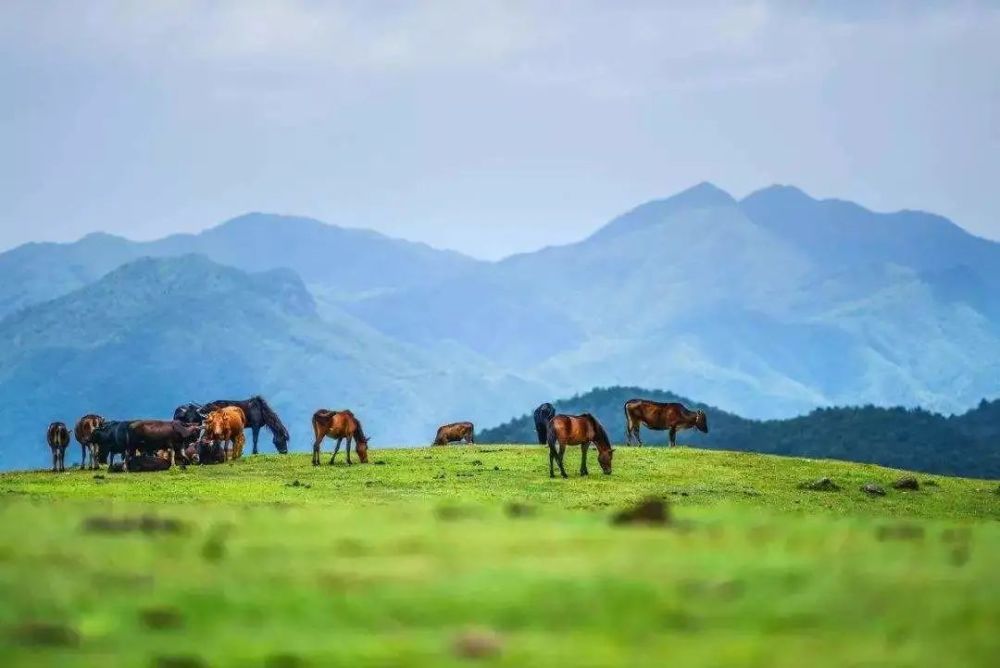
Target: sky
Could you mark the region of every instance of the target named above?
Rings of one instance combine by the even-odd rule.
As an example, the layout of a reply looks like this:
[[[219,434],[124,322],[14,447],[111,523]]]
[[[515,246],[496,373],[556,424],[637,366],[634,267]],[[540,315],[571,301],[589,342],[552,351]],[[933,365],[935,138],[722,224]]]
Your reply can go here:
[[[614,2],[564,1],[330,2],[66,1],[4,0],[0,8],[0,250],[33,240],[69,241],[98,230],[142,240],[203,229],[250,210],[305,215],[343,226],[363,227],[488,259],[579,239],[625,210],[707,179],[738,197],[775,182],[796,185],[815,196],[854,200],[874,210],[922,209],[942,214],[981,237],[1000,238],[1000,2]]]

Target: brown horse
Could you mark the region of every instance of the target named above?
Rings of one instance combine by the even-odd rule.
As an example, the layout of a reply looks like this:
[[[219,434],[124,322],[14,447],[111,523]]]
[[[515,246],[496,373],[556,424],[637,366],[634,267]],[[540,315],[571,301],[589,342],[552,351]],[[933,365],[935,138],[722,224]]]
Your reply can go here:
[[[708,433],[707,416],[703,410],[691,411],[679,403],[664,403],[639,399],[632,399],[624,404],[627,445],[632,443],[633,435],[640,448],[642,444],[640,436],[640,426],[645,425],[648,429],[659,430],[669,430],[669,440],[671,448],[676,445],[676,434],[678,430],[696,428],[704,433]]]
[[[352,464],[350,456],[352,438],[355,442],[358,458],[361,463],[368,463],[367,456],[369,437],[365,435],[362,425],[350,410],[335,411],[320,409],[315,412],[312,421],[315,438],[312,463],[316,465],[320,465],[320,445],[326,436],[336,439],[335,449],[328,464],[333,465],[342,442],[346,437],[346,453],[348,466]]]
[[[582,454],[580,476],[588,475],[587,464],[587,455],[589,444],[594,443],[598,451],[598,462],[605,474],[611,474],[612,468],[613,449],[603,426],[593,415],[587,413],[577,416],[558,414],[549,420],[547,428],[547,441],[549,449],[550,477],[555,478],[553,463],[558,463],[562,477],[567,478],[563,462],[566,445],[580,445]]]
[[[206,416],[204,424],[204,438],[214,443],[222,443],[225,458],[232,459],[241,458],[246,439],[244,432],[246,424],[246,418],[242,409],[237,406],[227,406],[211,412]]]
[[[70,436],[66,425],[62,422],[57,421],[50,424],[47,430],[46,439],[52,453],[52,472],[65,471],[64,458],[65,460],[65,452],[70,442]]]
[[[461,441],[463,440],[468,444],[474,444],[474,427],[473,423],[468,421],[448,424],[441,426],[437,431],[433,445],[437,446],[446,445],[451,442]]]
[[[74,434],[77,441],[81,447],[81,469],[87,468],[88,452],[90,457],[89,464],[89,469],[94,470],[99,469],[98,457],[98,449],[97,445],[91,443],[91,436],[96,428],[100,427],[104,422],[104,418],[95,414],[88,414],[81,417],[77,422],[74,429]]]

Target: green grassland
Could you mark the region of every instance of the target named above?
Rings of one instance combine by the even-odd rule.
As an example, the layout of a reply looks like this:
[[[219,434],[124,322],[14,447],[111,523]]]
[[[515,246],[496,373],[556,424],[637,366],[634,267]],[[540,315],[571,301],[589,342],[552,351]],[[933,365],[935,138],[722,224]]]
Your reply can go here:
[[[565,666],[994,666],[1000,645],[1000,501],[996,482],[918,474],[920,491],[892,489],[901,472],[868,465],[689,449],[617,449],[613,476],[601,475],[591,452],[591,477],[578,478],[579,450],[567,453],[568,480],[548,478],[546,451],[539,447],[457,446],[447,448],[371,451],[371,465],[311,467],[308,455],[248,457],[238,463],[153,474],[15,473],[0,475],[0,666],[357,666],[542,665]],[[616,524],[614,514],[652,495],[669,501],[670,520],[664,525]],[[800,491],[799,482],[830,476],[841,491]],[[858,488],[871,481],[886,487],[886,496],[870,497]]]

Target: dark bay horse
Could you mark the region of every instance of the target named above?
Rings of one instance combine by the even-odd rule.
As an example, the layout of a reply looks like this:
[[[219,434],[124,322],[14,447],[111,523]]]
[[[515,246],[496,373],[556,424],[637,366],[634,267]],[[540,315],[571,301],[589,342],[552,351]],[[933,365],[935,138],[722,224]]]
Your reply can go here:
[[[46,437],[47,442],[52,454],[52,472],[58,472],[65,471],[65,452],[70,442],[70,437],[69,432],[65,424],[57,421],[50,424],[47,430]]]
[[[605,474],[611,474],[612,468],[613,449],[603,426],[592,414],[586,413],[578,416],[557,414],[548,421],[547,430],[547,440],[549,451],[550,477],[555,478],[553,463],[557,462],[563,479],[568,477],[563,462],[566,445],[580,445],[582,454],[580,476],[588,475],[587,462],[588,447],[592,442],[598,449],[598,462]]]
[[[543,403],[535,409],[533,415],[535,427],[539,444],[545,444],[547,441],[547,428],[548,422],[556,413],[555,409],[551,403]]]
[[[282,454],[287,454],[289,437],[289,432],[277,414],[261,396],[256,395],[246,400],[216,400],[203,405],[190,403],[180,406],[175,410],[174,419],[190,423],[201,422],[211,412],[229,406],[239,407],[243,412],[246,419],[246,426],[252,430],[252,454],[258,454],[258,440],[261,427],[267,427],[273,434],[273,443],[277,451]]]
[[[679,403],[665,403],[639,399],[631,399],[624,404],[627,444],[631,444],[634,436],[636,443],[641,447],[640,428],[642,424],[653,430],[669,430],[669,442],[671,447],[676,446],[676,434],[678,430],[695,428],[704,433],[708,433],[707,416],[703,410],[692,411]]]
[[[81,469],[88,468],[88,452],[89,454],[89,469],[94,470],[100,469],[97,459],[97,446],[91,444],[91,436],[94,430],[104,423],[103,417],[95,414],[88,414],[81,417],[77,422],[74,429],[74,434],[77,441],[81,447]]]
[[[333,465],[343,439],[347,439],[346,448],[347,464],[352,465],[350,455],[352,438],[355,442],[357,454],[361,463],[367,463],[368,459],[367,454],[369,437],[365,435],[361,423],[350,410],[335,411],[320,409],[315,412],[312,421],[315,438],[312,463],[314,466],[320,464],[320,446],[324,438],[328,436],[337,440],[329,465]]]
[[[464,440],[467,444],[474,444],[474,426],[472,422],[465,421],[443,425],[437,431],[433,445],[446,445],[451,442],[460,441]]]

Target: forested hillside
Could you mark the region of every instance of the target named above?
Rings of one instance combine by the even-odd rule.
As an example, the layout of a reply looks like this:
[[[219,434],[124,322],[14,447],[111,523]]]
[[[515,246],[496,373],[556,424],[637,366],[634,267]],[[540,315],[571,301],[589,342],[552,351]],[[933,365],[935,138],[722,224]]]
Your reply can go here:
[[[984,478],[1000,478],[1000,400],[982,401],[978,407],[964,414],[949,417],[919,409],[865,407],[839,407],[818,409],[806,415],[786,420],[750,420],[669,392],[647,390],[636,387],[601,388],[554,403],[559,412],[572,413],[591,412],[600,419],[615,442],[624,441],[624,402],[637,397],[661,401],[679,401],[690,408],[702,408],[708,412],[709,434],[686,430],[678,436],[678,442],[698,447],[860,461],[907,469]],[[519,443],[532,442],[536,439],[531,414],[526,414],[493,428],[482,430],[478,437],[481,442]],[[644,443],[661,445],[666,442],[666,433],[642,429]]]

